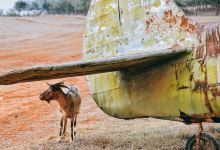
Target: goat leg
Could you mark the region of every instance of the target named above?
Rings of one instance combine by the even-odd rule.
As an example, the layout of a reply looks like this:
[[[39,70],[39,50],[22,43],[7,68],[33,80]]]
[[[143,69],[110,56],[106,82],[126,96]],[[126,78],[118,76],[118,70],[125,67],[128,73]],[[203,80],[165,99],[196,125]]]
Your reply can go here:
[[[71,139],[73,142],[73,118],[71,118]],[[75,132],[74,131],[74,133],[75,133]]]
[[[63,124],[63,116],[60,121],[60,134],[58,135],[62,136]]]
[[[63,126],[63,116],[60,121],[60,129],[59,138],[57,140],[58,143],[60,143],[62,138],[62,134]]]
[[[75,128],[74,133],[74,137],[76,134],[76,121],[77,115],[74,119],[74,130]]]
[[[63,120],[64,120],[64,127],[63,132],[63,136],[65,136],[67,123],[67,118],[65,116]]]

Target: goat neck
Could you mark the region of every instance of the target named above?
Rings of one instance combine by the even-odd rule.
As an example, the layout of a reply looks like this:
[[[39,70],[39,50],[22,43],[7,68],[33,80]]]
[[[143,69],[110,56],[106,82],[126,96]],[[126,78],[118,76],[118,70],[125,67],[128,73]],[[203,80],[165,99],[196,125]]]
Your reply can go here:
[[[61,92],[60,90],[57,98],[57,101],[60,107],[63,109],[67,108],[70,104],[69,105],[69,100],[68,102],[66,95],[65,94],[61,89]]]

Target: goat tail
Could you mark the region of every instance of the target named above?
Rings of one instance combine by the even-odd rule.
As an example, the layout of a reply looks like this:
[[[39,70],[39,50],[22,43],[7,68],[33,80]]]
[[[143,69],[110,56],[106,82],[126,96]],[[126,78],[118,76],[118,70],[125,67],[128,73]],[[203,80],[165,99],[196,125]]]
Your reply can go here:
[[[71,86],[70,86],[69,90],[70,88],[70,92],[71,92],[75,95],[73,96],[80,97],[80,92],[78,86],[73,85]]]
[[[78,86],[74,85],[72,86],[75,88],[78,93],[80,93],[79,88]]]

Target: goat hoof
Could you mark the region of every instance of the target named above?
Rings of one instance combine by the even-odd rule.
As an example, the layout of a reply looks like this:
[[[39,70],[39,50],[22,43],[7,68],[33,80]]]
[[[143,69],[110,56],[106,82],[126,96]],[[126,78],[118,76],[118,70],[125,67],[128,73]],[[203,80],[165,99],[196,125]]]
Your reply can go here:
[[[60,136],[57,140],[57,143],[61,143],[61,138]]]
[[[61,139],[65,139],[66,135],[65,134],[61,136]]]

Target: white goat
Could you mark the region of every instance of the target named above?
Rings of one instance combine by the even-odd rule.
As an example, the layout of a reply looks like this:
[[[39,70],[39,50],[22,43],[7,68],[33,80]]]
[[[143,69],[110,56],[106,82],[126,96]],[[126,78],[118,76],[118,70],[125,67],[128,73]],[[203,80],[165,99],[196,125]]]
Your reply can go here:
[[[70,87],[65,86],[63,82],[59,82],[61,83],[52,84],[54,85],[48,84],[49,88],[39,96],[40,100],[49,102],[50,103],[51,100],[56,100],[58,103],[60,107],[60,110],[62,114],[62,117],[60,123],[60,139],[65,136],[66,131],[67,119],[70,118],[71,122],[71,138],[73,142],[73,123],[74,125],[74,129],[76,126],[76,122],[77,116],[79,112],[81,102],[81,98],[77,87],[75,86],[68,86]],[[68,92],[64,92],[61,88],[63,87],[68,89]],[[74,131],[74,135],[76,135],[76,131]]]

